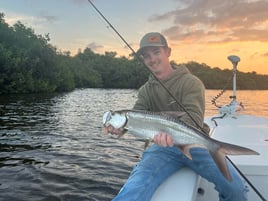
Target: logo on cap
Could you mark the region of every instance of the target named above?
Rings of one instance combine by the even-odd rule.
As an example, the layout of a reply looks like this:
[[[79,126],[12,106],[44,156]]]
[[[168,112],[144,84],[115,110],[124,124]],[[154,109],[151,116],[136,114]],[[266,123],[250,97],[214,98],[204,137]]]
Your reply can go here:
[[[148,39],[147,39],[149,43],[161,43],[161,38],[158,36],[149,36]]]

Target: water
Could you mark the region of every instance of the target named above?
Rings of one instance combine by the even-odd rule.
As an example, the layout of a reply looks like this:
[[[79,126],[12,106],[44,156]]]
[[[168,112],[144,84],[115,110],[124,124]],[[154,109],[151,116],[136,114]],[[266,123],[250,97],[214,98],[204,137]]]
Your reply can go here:
[[[127,178],[132,168],[140,159],[144,144],[142,140],[126,135],[121,140],[103,134],[101,122],[103,112],[109,110],[131,108],[136,99],[137,90],[115,90],[85,89],[63,94],[27,95],[18,95],[0,96],[0,201],[7,201],[81,201],[110,200],[118,191]],[[268,117],[268,91],[237,91],[238,101],[242,101],[246,109],[245,113],[253,114]],[[206,115],[216,114],[217,110],[209,101],[220,91],[206,90],[207,106]],[[216,103],[220,105],[230,103],[228,96],[233,94],[229,91]]]

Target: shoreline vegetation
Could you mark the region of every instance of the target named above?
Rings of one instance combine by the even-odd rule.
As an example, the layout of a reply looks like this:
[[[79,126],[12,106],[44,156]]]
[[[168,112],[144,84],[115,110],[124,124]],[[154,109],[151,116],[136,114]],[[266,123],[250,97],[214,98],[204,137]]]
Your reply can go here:
[[[16,94],[66,92],[81,88],[109,88],[138,89],[148,78],[149,72],[138,59],[131,55],[128,58],[124,56],[118,57],[116,52],[106,52],[103,54],[94,53],[91,49],[87,48],[79,52],[75,56],[71,56],[69,52],[62,52],[48,42],[50,41],[49,33],[44,36],[35,34],[34,30],[23,25],[20,21],[16,22],[13,26],[9,26],[4,19],[4,13],[0,13],[0,94]],[[211,67],[203,63],[202,64],[192,61],[184,64],[191,72],[202,80],[207,89],[232,89],[232,81],[233,71],[226,69],[222,70],[218,67]],[[260,75],[255,72],[250,72],[246,73],[237,71],[237,90],[268,90],[268,75]],[[175,65],[180,65],[174,62]]]

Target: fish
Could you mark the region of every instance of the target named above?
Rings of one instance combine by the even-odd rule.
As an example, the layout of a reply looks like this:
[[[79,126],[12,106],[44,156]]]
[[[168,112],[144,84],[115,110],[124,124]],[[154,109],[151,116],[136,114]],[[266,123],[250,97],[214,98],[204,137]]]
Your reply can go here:
[[[147,140],[153,140],[154,135],[158,134],[161,132],[171,135],[175,146],[179,148],[185,156],[192,160],[192,157],[190,153],[190,149],[194,147],[200,147],[204,148],[208,150],[212,158],[224,177],[229,181],[233,181],[229,171],[226,161],[226,155],[259,155],[259,153],[251,149],[244,147],[220,141],[217,140],[205,134],[200,130],[195,127],[185,123],[179,117],[175,117],[175,115],[162,112],[155,112],[139,110],[118,110],[116,111],[106,111],[103,115],[103,125],[107,132],[109,126],[112,126],[116,129],[120,130],[123,134],[128,133],[140,138]]]

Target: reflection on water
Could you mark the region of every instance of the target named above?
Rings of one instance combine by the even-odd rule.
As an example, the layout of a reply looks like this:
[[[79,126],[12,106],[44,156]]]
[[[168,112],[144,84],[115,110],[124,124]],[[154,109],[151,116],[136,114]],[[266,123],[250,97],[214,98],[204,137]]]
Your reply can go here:
[[[24,95],[18,95],[0,96],[0,200],[6,201],[29,200],[51,201],[62,200],[75,201],[92,200],[110,200],[118,191],[134,165],[139,161],[144,144],[142,140],[127,135],[120,139],[116,139],[110,136],[104,136],[102,132],[101,118],[103,113],[108,110],[125,109],[131,108],[136,98],[137,90],[116,90],[84,89],[62,94]],[[268,117],[268,91],[238,91],[238,101],[242,101],[246,109],[246,113],[254,114]],[[207,91],[207,106],[206,115],[216,114],[217,110],[209,101],[219,92],[215,91]],[[220,105],[229,104],[228,96],[233,94],[229,91],[216,103]]]

